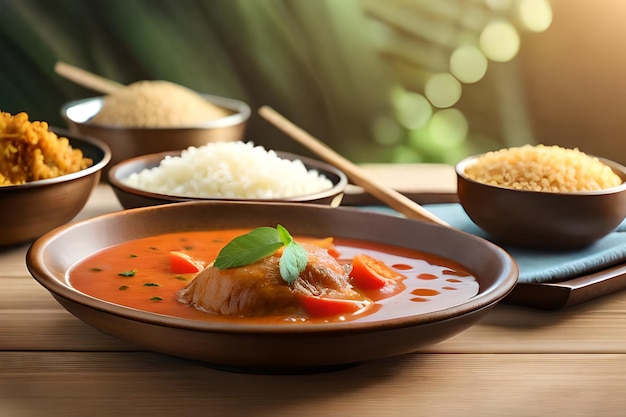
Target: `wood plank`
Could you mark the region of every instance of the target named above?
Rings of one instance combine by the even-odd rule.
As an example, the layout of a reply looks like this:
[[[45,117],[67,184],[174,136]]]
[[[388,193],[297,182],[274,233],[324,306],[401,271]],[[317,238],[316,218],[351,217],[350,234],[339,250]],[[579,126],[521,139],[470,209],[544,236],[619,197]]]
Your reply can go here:
[[[454,202],[458,201],[456,193],[457,184],[455,170],[453,166],[445,164],[433,164],[360,164],[360,168],[381,183],[398,191],[420,204],[448,202]],[[381,204],[378,200],[359,187],[350,183],[346,189],[342,203],[344,205],[366,205]]]
[[[30,244],[29,243],[16,246],[12,246],[7,248],[0,248],[0,279],[4,279],[6,277],[11,277],[30,276],[25,263],[25,256]]]
[[[0,352],[0,399],[3,415],[18,417],[35,416],[107,416],[114,415],[189,416],[201,414],[238,416],[251,415],[261,416],[292,415],[320,417],[326,415],[391,416],[425,415],[442,416],[534,416],[549,415],[621,417],[626,406],[626,397],[614,394],[626,385],[626,355],[543,355],[539,358],[532,354],[506,355],[465,355],[417,354],[371,362],[335,372],[305,375],[249,375],[218,371],[197,363],[154,354],[136,353],[26,353]]]
[[[497,307],[477,324],[465,332],[440,344],[434,346],[426,351],[476,353],[480,352],[517,353],[626,353],[626,292],[624,291],[561,310],[538,310],[526,307],[506,305],[502,304]]]

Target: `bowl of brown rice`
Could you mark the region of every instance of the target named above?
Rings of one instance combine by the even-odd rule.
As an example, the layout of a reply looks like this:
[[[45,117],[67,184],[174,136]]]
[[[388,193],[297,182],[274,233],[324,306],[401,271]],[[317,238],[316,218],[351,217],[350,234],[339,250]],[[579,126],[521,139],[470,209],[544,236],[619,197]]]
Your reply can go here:
[[[216,201],[295,202],[334,205],[339,205],[348,182],[347,177],[342,171],[322,161],[286,152],[278,152],[250,142],[237,141],[209,143],[200,147],[191,147],[178,151],[171,151],[140,156],[114,164],[108,173],[108,180],[123,208],[130,208],[188,201],[208,200]]]
[[[108,95],[72,101],[65,104],[61,109],[61,113],[71,132],[78,135],[94,137],[103,141],[110,147],[112,153],[111,166],[116,163],[136,156],[160,152],[179,150],[191,146],[201,146],[210,142],[224,142],[240,140],[244,135],[246,125],[250,115],[250,108],[245,102],[230,98],[206,94],[201,94],[180,85],[165,81],[138,81]],[[103,174],[103,178],[107,178],[107,169]]]
[[[456,166],[458,199],[472,221],[489,235],[498,243],[520,247],[555,250],[566,250],[584,247],[593,243],[615,230],[626,217],[626,168],[616,162],[586,154],[577,149],[569,149],[556,146],[527,145],[509,148],[469,157],[459,162]]]
[[[109,163],[111,154],[107,145],[97,139],[75,136],[64,130],[49,127],[46,122],[29,120],[29,116],[25,113],[12,114],[0,112],[0,212],[5,214],[0,220],[0,248],[31,241],[43,234],[70,221],[83,209],[95,186],[99,182],[103,168]]]

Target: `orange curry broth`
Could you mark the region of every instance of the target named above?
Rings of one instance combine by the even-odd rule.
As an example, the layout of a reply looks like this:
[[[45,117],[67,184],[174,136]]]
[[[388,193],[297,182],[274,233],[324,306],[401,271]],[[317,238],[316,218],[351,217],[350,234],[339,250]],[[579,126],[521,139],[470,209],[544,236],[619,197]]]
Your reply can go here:
[[[217,322],[230,321],[261,323],[295,322],[287,317],[259,317],[249,318],[212,315],[179,302],[176,298],[176,293],[190,282],[195,274],[175,274],[170,271],[169,255],[171,251],[181,251],[207,264],[213,261],[223,246],[235,237],[247,233],[250,229],[230,229],[215,231],[199,231],[164,234],[130,241],[107,248],[79,262],[70,268],[66,277],[71,286],[81,292],[99,299],[140,310],[182,318]],[[349,263],[355,255],[364,253],[382,261],[404,276],[401,287],[402,291],[387,298],[362,292],[375,301],[376,306],[367,313],[352,317],[341,317],[307,320],[312,322],[353,320],[370,321],[401,317],[448,308],[465,302],[478,293],[479,285],[475,278],[460,265],[450,260],[413,250],[371,242],[338,238],[334,238],[334,247],[340,252],[339,261]],[[304,242],[318,239],[296,236],[296,240]]]

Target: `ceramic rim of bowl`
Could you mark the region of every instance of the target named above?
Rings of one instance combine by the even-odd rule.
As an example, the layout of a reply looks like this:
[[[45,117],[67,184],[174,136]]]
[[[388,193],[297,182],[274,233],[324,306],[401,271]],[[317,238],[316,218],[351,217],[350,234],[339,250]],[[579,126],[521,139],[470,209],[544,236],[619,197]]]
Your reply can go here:
[[[335,195],[344,193],[348,183],[348,179],[345,173],[337,168],[324,162],[303,156],[287,152],[276,151],[277,155],[283,158],[294,160],[298,159],[302,161],[308,169],[314,169],[323,174],[320,170],[326,171],[338,177],[338,181],[333,183],[331,188],[310,194],[272,199],[244,198],[210,197],[197,197],[158,193],[129,186],[124,183],[122,178],[118,178],[117,174],[120,169],[127,165],[143,159],[150,162],[142,169],[147,169],[159,166],[160,161],[166,156],[178,156],[183,151],[167,151],[148,155],[144,155],[125,160],[113,165],[109,171],[108,176],[109,183],[113,186],[130,194],[166,201],[245,201],[268,202],[276,201],[295,202],[303,202],[324,199]]]
[[[478,184],[487,187],[492,187],[497,189],[506,190],[513,192],[540,194],[559,196],[572,195],[570,196],[581,195],[603,195],[620,193],[626,190],[626,167],[614,161],[605,158],[588,155],[599,160],[601,162],[611,168],[612,171],[622,179],[622,183],[614,187],[598,190],[582,191],[560,192],[552,192],[517,189],[500,185],[486,183],[472,179],[466,175],[465,170],[467,167],[477,163],[477,159],[483,154],[478,154],[464,158],[455,165],[455,171],[458,176],[471,183]]]
[[[179,126],[162,126],[148,127],[126,126],[107,125],[88,122],[101,108],[104,100],[104,96],[91,97],[84,99],[71,101],[63,105],[61,109],[61,115],[66,119],[78,125],[88,125],[95,128],[115,130],[195,130],[210,129],[233,126],[246,122],[249,118],[251,114],[251,110],[248,104],[240,100],[224,97],[206,94],[199,94],[210,102],[233,112],[233,114],[199,124]],[[93,107],[88,110],[88,116],[78,118],[74,113],[78,107]]]
[[[420,222],[421,227],[440,229],[438,233],[454,234],[471,242],[482,245],[492,253],[491,261],[497,259],[504,267],[495,282],[486,288],[481,288],[476,296],[460,304],[434,311],[373,322],[348,322],[312,323],[300,326],[277,324],[253,324],[223,323],[186,319],[149,312],[119,305],[87,295],[73,288],[68,282],[49,269],[45,260],[47,247],[65,234],[75,232],[87,226],[89,222],[106,222],[115,217],[125,217],[129,220],[153,211],[175,212],[193,206],[201,207],[221,205],[259,205],[255,202],[184,202],[173,205],[164,205],[138,208],[101,215],[97,217],[65,225],[45,234],[36,240],[30,248],[27,255],[27,265],[32,276],[45,288],[53,294],[92,309],[140,322],[203,332],[238,334],[249,333],[269,335],[329,333],[371,332],[373,328],[398,329],[433,324],[479,312],[494,305],[512,291],[517,282],[519,270],[515,261],[504,249],[482,238],[437,225]],[[342,211],[365,217],[376,218],[385,218],[392,222],[414,221],[384,214],[364,211],[349,207],[334,208],[323,206],[276,202],[278,203],[265,203],[266,206],[291,207],[295,210],[305,211],[309,208],[316,210]]]

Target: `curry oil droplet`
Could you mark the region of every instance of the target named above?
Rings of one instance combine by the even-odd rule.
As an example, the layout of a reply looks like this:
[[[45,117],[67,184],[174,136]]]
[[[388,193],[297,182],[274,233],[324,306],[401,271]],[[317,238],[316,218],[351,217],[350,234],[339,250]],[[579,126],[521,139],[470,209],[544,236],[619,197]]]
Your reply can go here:
[[[466,273],[465,272],[448,269],[444,270],[442,272],[443,275],[450,275],[462,277],[468,277],[470,276]]]
[[[399,270],[409,270],[413,268],[413,267],[407,264],[396,264],[392,265],[392,268]]]
[[[437,290],[428,288],[417,288],[410,292],[414,295],[419,296],[435,296],[441,293]]]
[[[438,278],[436,275],[427,273],[422,273],[417,276],[418,279],[427,280],[434,280]]]
[[[443,287],[442,288],[442,289],[447,290],[456,290],[458,289],[454,287],[450,287],[447,286]]]
[[[462,282],[462,280],[454,278],[448,278],[450,279],[446,279],[446,282],[454,283],[458,283]]]
[[[410,299],[410,301],[417,302],[425,302],[429,301],[429,299],[421,297],[414,297]]]

